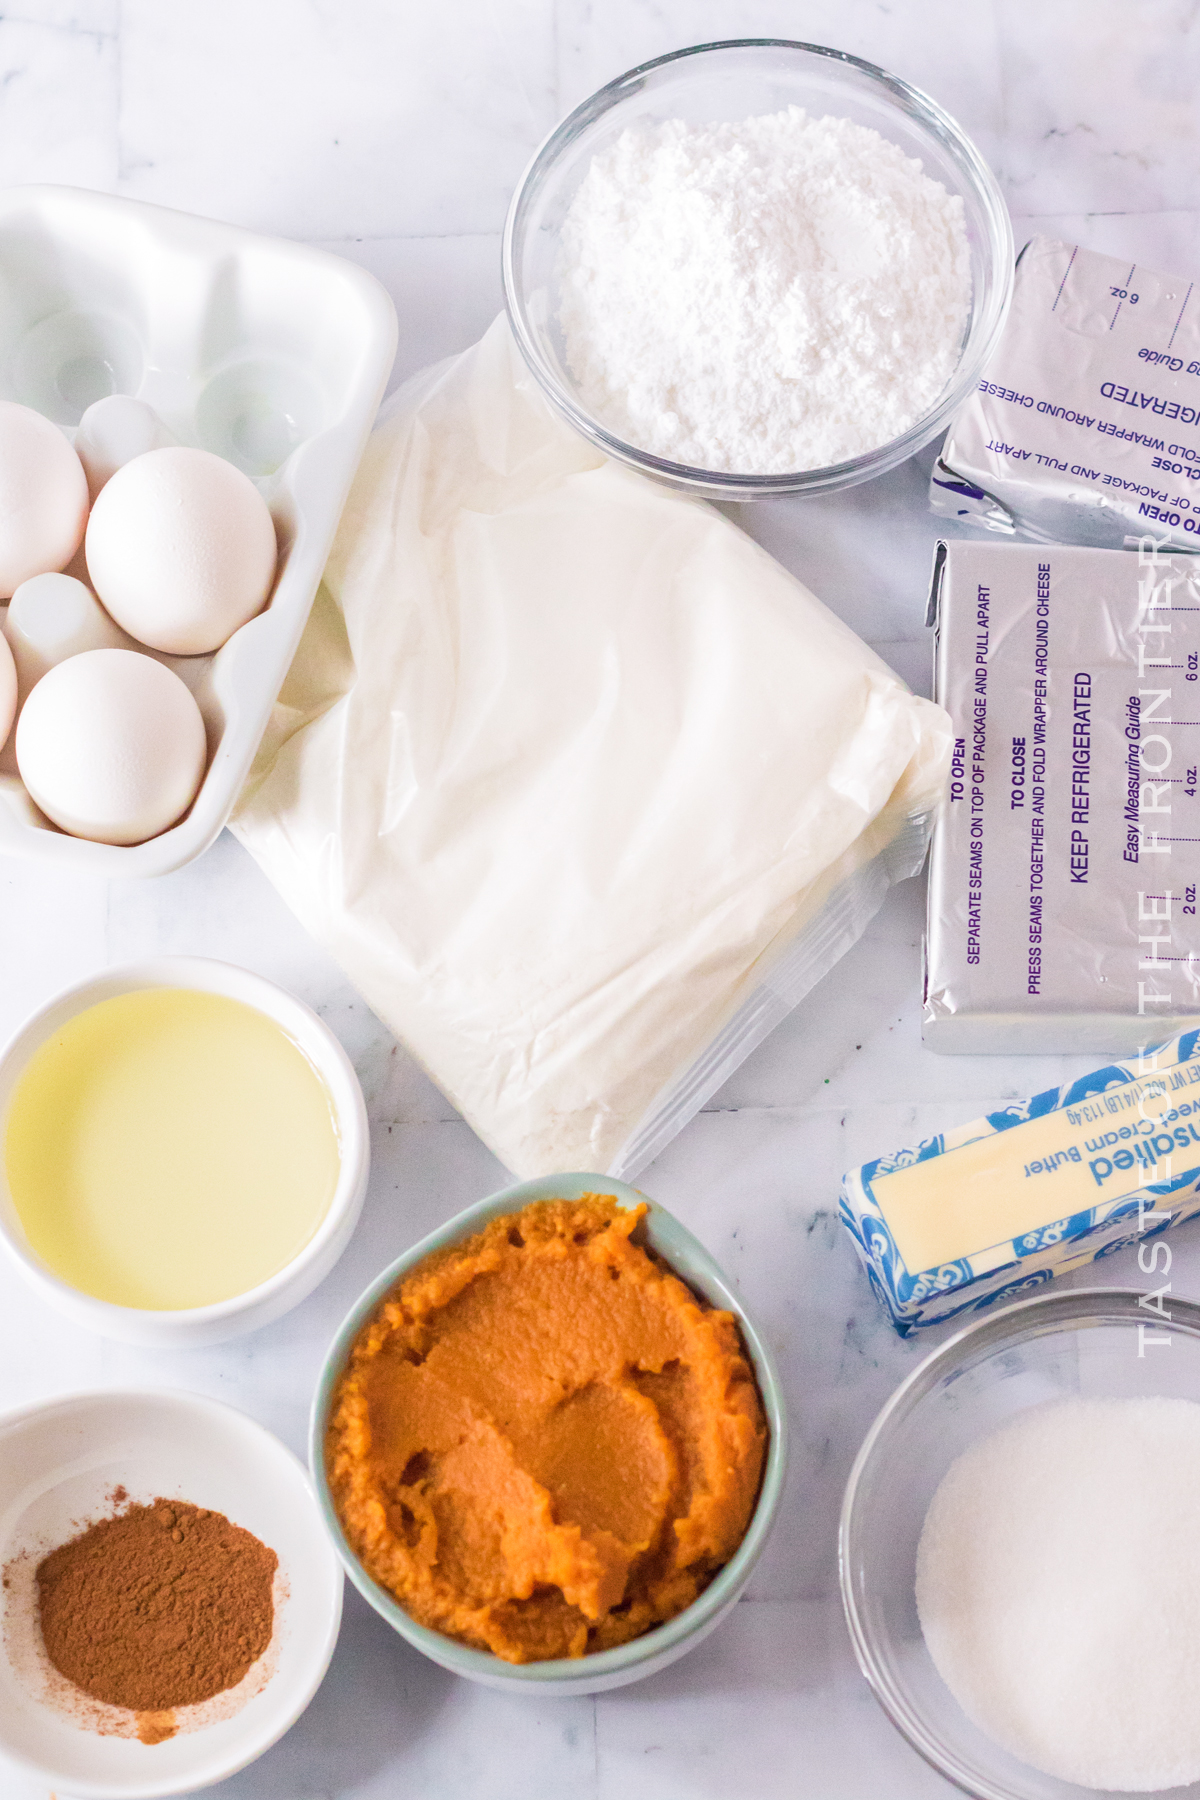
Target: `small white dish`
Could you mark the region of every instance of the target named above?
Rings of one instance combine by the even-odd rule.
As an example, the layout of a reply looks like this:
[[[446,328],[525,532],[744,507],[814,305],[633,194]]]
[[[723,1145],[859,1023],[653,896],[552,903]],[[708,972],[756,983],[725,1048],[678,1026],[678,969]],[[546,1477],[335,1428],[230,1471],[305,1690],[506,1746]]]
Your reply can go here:
[[[188,1348],[217,1343],[268,1324],[302,1301],[329,1273],[348,1244],[362,1208],[369,1172],[369,1129],[361,1087],[344,1049],[328,1027],[301,1001],[268,979],[228,963],[175,955],[117,967],[66,990],[33,1015],[0,1054],[0,1243],[42,1298],[73,1321],[104,1336],[140,1345]],[[333,1103],[340,1150],[340,1176],[324,1220],[299,1254],[269,1279],[243,1293],[209,1305],[177,1310],[154,1310],[120,1306],[73,1288],[48,1268],[30,1247],[7,1184],[2,1153],[8,1110],[17,1082],[34,1053],[66,1020],[110,997],[156,987],[193,989],[223,995],[253,1007],[281,1026],[295,1041],[324,1080]]]
[[[287,1731],[317,1691],[337,1643],[344,1581],[301,1464],[270,1432],[237,1411],[205,1397],[166,1391],[81,1393],[21,1409],[0,1418],[0,1560],[9,1579],[0,1593],[0,1751],[55,1790],[82,1800],[140,1800],[189,1792],[224,1779],[259,1756]],[[206,1724],[181,1719],[179,1734],[154,1746],[85,1728],[53,1691],[63,1678],[49,1678],[35,1613],[35,1568],[42,1555],[114,1510],[111,1495],[119,1486],[137,1504],[163,1496],[221,1512],[276,1552],[274,1633],[267,1651],[225,1703],[231,1715]]]

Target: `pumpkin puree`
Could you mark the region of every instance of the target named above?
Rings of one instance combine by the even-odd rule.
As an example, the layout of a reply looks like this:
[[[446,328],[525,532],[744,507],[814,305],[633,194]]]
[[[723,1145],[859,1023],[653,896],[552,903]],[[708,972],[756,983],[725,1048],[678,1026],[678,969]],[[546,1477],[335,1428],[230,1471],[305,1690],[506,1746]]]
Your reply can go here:
[[[327,1449],[331,1485],[348,1540],[369,1573],[421,1623],[515,1663],[601,1651],[636,1637],[689,1605],[730,1557],[746,1531],[758,1492],[767,1436],[760,1397],[732,1313],[709,1308],[633,1237],[647,1208],[622,1209],[611,1196],[589,1195],[577,1201],[548,1200],[493,1220],[479,1234],[418,1264],[358,1335],[335,1398]]]

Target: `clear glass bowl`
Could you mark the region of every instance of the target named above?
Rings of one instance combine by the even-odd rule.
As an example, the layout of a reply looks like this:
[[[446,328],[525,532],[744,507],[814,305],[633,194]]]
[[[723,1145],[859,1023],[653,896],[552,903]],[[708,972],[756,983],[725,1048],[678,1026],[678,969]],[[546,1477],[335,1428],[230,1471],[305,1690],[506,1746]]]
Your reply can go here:
[[[842,1597],[856,1659],[887,1715],[917,1752],[975,1800],[1096,1800],[1097,1792],[1040,1773],[1008,1754],[971,1724],[943,1683],[924,1645],[915,1602],[916,1551],[927,1508],[948,1467],[964,1449],[1026,1408],[1060,1398],[1200,1397],[1200,1305],[1170,1296],[1170,1323],[1139,1306],[1137,1290],[1081,1289],[1020,1302],[956,1333],[916,1367],[883,1408],[865,1438],[848,1480],[840,1524],[839,1556]],[[1168,1790],[1172,1800],[1199,1800],[1200,1782]]]
[[[995,178],[970,140],[941,108],[909,84],[858,58],[825,47],[766,38],[700,45],[651,61],[614,80],[572,112],[541,145],[519,184],[508,213],[503,244],[503,281],[510,322],[525,359],[549,400],[568,421],[603,452],[671,485],[724,500],[748,500],[774,494],[828,492],[870,479],[905,460],[944,428],[974,386],[1001,333],[1011,294],[1014,257],[1011,223]],[[781,474],[732,474],[695,468],[650,454],[618,438],[584,404],[568,365],[558,319],[557,263],[560,226],[593,156],[633,124],[679,117],[691,123],[735,121],[799,105],[814,116],[839,115],[879,131],[964,202],[974,292],[955,373],[936,404],[903,435],[861,456],[834,465]]]

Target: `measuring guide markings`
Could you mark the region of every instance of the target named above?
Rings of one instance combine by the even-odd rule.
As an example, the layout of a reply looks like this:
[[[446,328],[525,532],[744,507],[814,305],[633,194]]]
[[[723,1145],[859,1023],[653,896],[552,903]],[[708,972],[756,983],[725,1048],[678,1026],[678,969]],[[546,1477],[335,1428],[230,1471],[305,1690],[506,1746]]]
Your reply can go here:
[[[930,494],[933,511],[995,532],[1122,549],[1131,535],[1145,535],[1183,550],[1200,551],[1200,309],[1191,283],[1040,236],[1029,241],[1018,260],[1012,308],[1001,340],[974,394],[956,418],[933,474]]]
[[[954,721],[956,745],[949,795],[932,846],[923,1034],[929,1046],[946,1051],[1132,1053],[1200,1019],[1200,562],[1161,553],[1152,542],[1133,552],[961,542],[939,545],[930,604],[938,630],[936,692]]]

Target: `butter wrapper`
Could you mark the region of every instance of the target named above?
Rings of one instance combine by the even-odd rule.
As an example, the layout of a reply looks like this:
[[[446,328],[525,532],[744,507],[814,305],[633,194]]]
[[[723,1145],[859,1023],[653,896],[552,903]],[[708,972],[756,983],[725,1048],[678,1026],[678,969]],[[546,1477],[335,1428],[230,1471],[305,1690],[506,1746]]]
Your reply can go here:
[[[1003,336],[974,393],[955,419],[932,475],[930,501],[933,511],[988,530],[1056,542],[1122,549],[1130,536],[1146,534],[1180,549],[1200,550],[1200,285],[1048,238],[1034,237],[1018,259],[1012,305]]]
[[[865,1164],[844,1176],[839,1210],[874,1289],[900,1335],[1027,1294],[1064,1272],[1098,1260],[1200,1214],[1200,1032],[1191,1029],[1131,1062],[1111,1064],[1071,1083]],[[1156,1318],[1153,1293],[1146,1299],[1148,1330]]]
[[[1043,1053],[1124,1058],[1200,1023],[1200,562],[1146,545],[1136,552],[960,540],[938,546],[929,614],[937,629],[935,696],[952,718],[955,742],[950,788],[935,831],[928,890],[922,1039],[942,1053]]]

